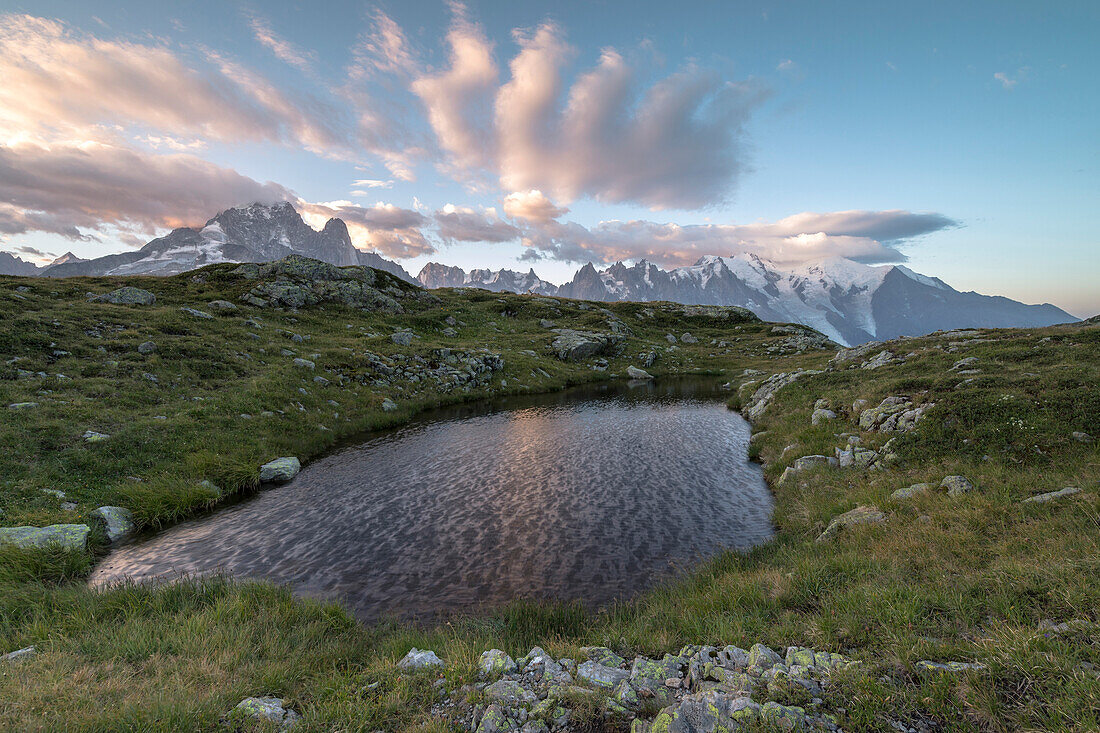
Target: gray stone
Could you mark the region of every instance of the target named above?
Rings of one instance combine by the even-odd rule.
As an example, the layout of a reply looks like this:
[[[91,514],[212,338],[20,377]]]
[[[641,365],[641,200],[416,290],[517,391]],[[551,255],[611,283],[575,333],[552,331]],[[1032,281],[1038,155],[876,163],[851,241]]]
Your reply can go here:
[[[918,672],[927,675],[936,675],[948,673],[956,673],[970,671],[981,671],[986,669],[986,665],[976,662],[959,662],[955,661],[944,663],[939,663],[926,660],[916,662],[915,666]]]
[[[8,404],[9,409],[18,411],[25,410],[30,410],[38,407],[38,403],[34,402],[20,402]]]
[[[223,312],[230,312],[237,311],[238,307],[234,304],[228,301],[219,299],[209,302],[208,305],[212,310]]]
[[[965,476],[957,475],[948,475],[941,482],[940,487],[946,489],[949,496],[957,496],[962,494],[971,492],[974,488],[973,484]]]
[[[592,686],[610,690],[621,680],[629,678],[630,673],[625,670],[606,666],[594,661],[587,661],[577,667],[577,679]]]
[[[687,332],[681,335],[680,340],[683,343],[690,344],[694,344],[698,342],[698,339],[691,334]]]
[[[824,422],[836,419],[837,415],[834,411],[823,408],[819,408],[814,410],[811,416],[811,421],[812,425],[819,425]]]
[[[484,652],[481,656],[478,665],[479,671],[484,675],[494,675],[501,674],[513,671],[516,666],[515,661],[506,653],[500,650],[495,649]]]
[[[871,370],[899,361],[890,351],[881,351],[871,359],[862,363],[860,369]]]
[[[1075,431],[1072,433],[1072,437],[1075,441],[1085,443],[1089,443],[1093,441],[1093,437],[1089,434],[1085,432],[1079,431]]]
[[[932,488],[932,485],[927,483],[919,483],[907,487],[898,489],[891,494],[889,498],[894,501],[905,500],[926,492]]]
[[[148,291],[134,287],[127,286],[115,290],[106,294],[92,297],[91,300],[99,302],[105,302],[115,304],[126,304],[151,305],[155,302],[156,298],[154,294]]]
[[[1081,489],[1076,487],[1067,487],[1059,490],[1041,494],[1027,498],[1021,503],[1045,503],[1060,498],[1077,494],[1081,492]]]
[[[977,363],[978,361],[977,357],[967,357],[955,362],[949,369],[949,371],[957,371],[965,368]]]
[[[569,329],[555,329],[556,337],[552,343],[551,347],[557,357],[564,361],[577,361],[594,356],[611,353],[621,340],[620,335],[581,331]]]
[[[29,659],[35,655],[36,651],[34,646],[29,646],[0,656],[0,661],[11,662],[16,662]]]
[[[748,663],[750,667],[766,670],[771,668],[778,664],[782,663],[782,659],[779,654],[765,645],[760,643],[755,643],[749,650],[749,656]]]
[[[642,369],[632,366],[627,367],[626,371],[628,376],[632,379],[649,380],[653,379],[652,375]]]
[[[609,667],[621,667],[626,664],[626,660],[622,657],[606,647],[598,646],[589,646],[587,647],[582,647],[580,651],[590,660]]]
[[[413,647],[397,665],[401,669],[419,669],[444,666],[444,662],[431,650],[420,650]]]
[[[152,341],[147,341],[142,343],[137,347],[137,351],[141,354],[146,355],[153,353],[157,350],[157,345]]]
[[[654,719],[650,730],[671,733],[727,733],[739,729],[742,723],[748,723],[759,719],[761,707],[746,696],[729,694],[714,690],[710,690],[687,696],[678,703],[661,710]]]
[[[110,434],[101,433],[89,430],[82,435],[84,442],[89,443],[94,443],[106,441],[110,438]]]
[[[516,730],[518,726],[506,716],[504,710],[501,705],[494,703],[489,705],[482,716],[475,733],[503,733]]]
[[[383,401],[381,406],[384,412],[391,412],[397,410],[397,404],[387,397]]]
[[[202,319],[213,319],[212,315],[203,311],[187,307],[181,307],[180,311],[191,316]]]
[[[292,362],[294,366],[308,369],[313,370],[316,366],[314,362],[310,360],[301,358],[294,358]]]
[[[555,324],[554,322],[547,319],[540,319],[539,324],[541,328],[548,329],[554,328]]]
[[[743,409],[744,416],[751,422],[757,421],[763,414],[774,396],[780,389],[793,383],[802,377],[822,373],[818,370],[803,370],[795,372],[774,374],[761,384],[746,403]]]
[[[133,514],[126,508],[114,506],[101,506],[94,510],[91,514],[104,522],[106,534],[109,542],[113,544],[123,541],[132,535],[136,530]]]
[[[407,346],[411,345],[415,336],[411,331],[399,331],[391,335],[391,341],[395,344],[401,346]]]
[[[284,483],[289,481],[295,477],[299,472],[301,467],[300,460],[296,457],[280,457],[260,466],[260,479],[261,483]]]
[[[843,530],[860,525],[885,523],[886,515],[875,506],[860,506],[834,518],[823,533],[816,539],[817,543],[831,539]]]
[[[285,731],[294,728],[300,721],[300,715],[296,712],[286,708],[286,703],[282,698],[268,697],[250,697],[241,701],[227,716],[229,723],[234,726],[248,722],[258,722],[262,724],[275,724],[278,730]]]
[[[513,708],[519,706],[529,706],[537,701],[537,695],[525,689],[518,683],[512,680],[502,679],[489,685],[484,691],[486,698],[492,702],[496,702],[507,708]]]
[[[785,706],[773,701],[767,701],[760,710],[760,717],[764,722],[782,730],[800,730],[806,726],[806,714],[803,708],[795,706]]]
[[[66,550],[81,551],[86,549],[90,528],[83,524],[59,524],[43,527],[22,526],[14,527],[0,527],[0,544],[8,543],[23,549],[39,549],[56,546]]]
[[[818,466],[827,465],[828,461],[827,457],[823,455],[810,455],[797,458],[792,466],[795,471],[803,471]]]

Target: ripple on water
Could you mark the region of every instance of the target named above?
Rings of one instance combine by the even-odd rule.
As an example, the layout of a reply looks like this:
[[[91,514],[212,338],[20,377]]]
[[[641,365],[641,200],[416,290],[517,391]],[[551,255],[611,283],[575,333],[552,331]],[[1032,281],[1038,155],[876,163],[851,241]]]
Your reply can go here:
[[[309,464],[293,482],[115,551],[96,569],[92,583],[217,571],[289,584],[301,594],[342,599],[362,620],[373,620],[383,613],[424,616],[526,597],[579,600],[598,606],[649,587],[673,568],[731,547],[746,548],[770,537],[772,500],[759,467],[746,460],[750,426],[705,390],[680,384],[630,388],[619,386],[501,402],[493,408],[454,409],[374,437]]]

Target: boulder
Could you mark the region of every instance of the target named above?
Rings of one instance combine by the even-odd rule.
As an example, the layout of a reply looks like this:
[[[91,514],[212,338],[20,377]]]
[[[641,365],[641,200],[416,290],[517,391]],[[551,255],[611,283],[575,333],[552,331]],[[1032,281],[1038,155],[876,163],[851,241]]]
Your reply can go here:
[[[141,354],[146,355],[154,353],[157,349],[157,345],[152,341],[147,341],[142,343],[137,347],[137,351]]]
[[[592,686],[611,690],[619,681],[629,678],[630,672],[619,668],[609,667],[594,661],[589,661],[577,666],[577,680]]]
[[[582,647],[580,651],[590,660],[609,667],[621,667],[626,664],[626,660],[622,657],[606,647],[594,646]]]
[[[971,481],[964,476],[960,475],[948,475],[941,482],[940,487],[946,490],[949,496],[956,496],[973,491],[974,487]]]
[[[816,408],[811,415],[811,425],[819,425],[827,421],[836,419],[837,415],[834,411],[824,408]]]
[[[391,335],[391,341],[395,344],[401,346],[410,346],[416,335],[409,331],[399,331]]]
[[[301,467],[300,460],[296,457],[280,457],[260,466],[260,483],[284,483],[289,481],[295,477],[299,472]]]
[[[296,712],[287,708],[284,699],[272,697],[250,697],[241,701],[227,716],[227,722],[232,726],[236,727],[242,724],[249,724],[274,725],[277,730],[284,731],[294,728],[300,721],[300,715]]]
[[[749,650],[748,666],[765,670],[773,667],[778,664],[782,663],[782,659],[779,654],[765,645],[760,643],[755,643]]]
[[[632,366],[627,367],[626,371],[628,376],[632,379],[645,380],[649,380],[654,379],[652,375],[642,369]]]
[[[90,527],[83,524],[57,524],[44,527],[21,526],[15,527],[0,527],[0,544],[8,543],[20,548],[29,549],[39,549],[56,546],[66,550],[81,551],[86,550]]]
[[[129,510],[122,507],[112,506],[100,506],[91,513],[105,524],[105,531],[109,542],[113,544],[120,542],[128,538],[135,532],[137,527],[132,514]]]
[[[149,291],[134,287],[129,286],[125,286],[106,294],[92,297],[91,300],[98,302],[103,302],[115,304],[125,304],[152,305],[156,299],[155,295]]]
[[[110,434],[101,433],[96,431],[88,430],[82,436],[85,443],[94,443],[106,441],[110,438]]]
[[[208,303],[208,307],[215,311],[222,312],[233,312],[238,310],[237,306],[231,302],[219,299],[220,300],[214,300]]]
[[[1033,496],[1026,499],[1021,503],[1044,503],[1067,496],[1075,495],[1081,492],[1081,489],[1076,487],[1067,487],[1062,489]]]
[[[803,377],[821,373],[819,370],[804,370],[795,372],[774,374],[762,383],[744,405],[743,414],[750,422],[758,420],[764,413],[768,405],[774,396],[779,390]]]
[[[824,532],[817,538],[817,542],[825,541],[833,538],[843,530],[860,525],[885,523],[886,515],[875,506],[860,506],[834,518],[829,524]]]
[[[292,362],[294,366],[311,370],[315,369],[315,362],[307,359],[301,358],[294,358]]]
[[[551,347],[557,357],[564,361],[577,361],[594,356],[612,353],[622,338],[618,335],[574,330],[570,329],[553,329],[557,336],[552,343]]]
[[[400,669],[420,669],[434,667],[443,667],[444,663],[432,650],[420,650],[413,647],[397,665]]]
[[[683,343],[690,344],[694,344],[698,342],[697,338],[691,334],[686,332],[680,336],[680,341]]]
[[[203,311],[187,307],[181,307],[180,311],[191,316],[202,319],[213,319],[212,315]]]
[[[1075,441],[1085,443],[1090,443],[1093,441],[1093,437],[1089,433],[1080,431],[1072,431],[1072,437]]]
[[[17,411],[30,410],[38,407],[38,403],[34,402],[18,402],[9,404],[9,409]]]
[[[745,696],[729,694],[714,690],[710,690],[687,696],[678,703],[661,710],[654,719],[651,727],[642,727],[646,730],[659,731],[663,733],[726,733],[740,728],[742,724],[746,724],[760,719],[761,706]]]
[[[872,358],[860,364],[860,369],[871,370],[899,361],[890,351],[883,350]]]
[[[907,487],[898,489],[891,494],[889,498],[893,501],[897,501],[909,499],[929,491],[933,485],[926,483],[918,483]]]
[[[930,403],[915,407],[911,401],[899,396],[891,396],[886,398],[876,407],[863,410],[860,414],[859,421],[859,426],[862,430],[886,432],[906,432],[914,429],[919,421],[934,404]]]
[[[508,654],[500,650],[495,649],[484,652],[479,659],[478,668],[482,675],[496,675],[511,672],[516,668],[516,663]]]
[[[501,679],[489,685],[484,691],[486,698],[492,702],[496,702],[507,708],[513,708],[519,706],[529,706],[537,701],[537,696],[513,680]]]

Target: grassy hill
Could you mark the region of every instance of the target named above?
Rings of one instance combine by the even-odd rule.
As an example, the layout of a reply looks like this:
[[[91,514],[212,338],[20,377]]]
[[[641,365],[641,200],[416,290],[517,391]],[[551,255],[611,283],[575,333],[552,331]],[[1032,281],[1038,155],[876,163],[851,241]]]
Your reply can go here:
[[[732,381],[731,404],[754,419],[753,447],[776,493],[777,539],[747,554],[728,553],[629,604],[590,614],[577,607],[524,603],[423,629],[395,621],[364,628],[336,606],[295,599],[283,588],[218,579],[92,592],[80,581],[106,546],[98,524],[86,552],[0,548],[0,652],[35,645],[33,659],[0,664],[0,724],[10,729],[217,729],[220,717],[246,695],[278,694],[295,705],[307,730],[448,729],[450,724],[430,711],[437,698],[434,676],[400,671],[394,665],[412,645],[443,656],[449,690],[474,679],[477,656],[494,646],[519,657],[536,644],[560,657],[592,644],[657,656],[687,644],[805,645],[861,659],[862,672],[838,676],[821,702],[846,730],[1020,730],[1088,730],[1100,727],[1098,448],[1100,429],[1100,327],[1085,324],[1038,329],[958,332],[893,342],[843,354],[805,328],[763,323],[744,310],[657,303],[595,303],[464,290],[420,291],[384,273],[292,259],[277,266],[218,265],[171,278],[0,279],[0,410],[0,526],[85,523],[100,504],[126,507],[143,528],[167,525],[257,488],[259,464],[286,454],[308,460],[367,430],[400,423],[425,408],[497,394],[549,391],[583,382],[624,377],[629,365],[662,374],[719,373]],[[922,674],[920,660],[981,662],[985,669],[957,674]],[[152,292],[156,302],[144,305],[102,301],[123,285]],[[949,492],[939,486],[946,476],[965,476],[973,490]],[[832,520],[858,507],[857,524],[825,532]],[[1082,489],[1049,501],[1023,503],[1026,498],[1069,487]],[[768,690],[781,703],[807,704],[795,691]],[[836,457],[838,448],[848,468],[804,456]],[[897,490],[923,483],[929,487],[891,498]]]

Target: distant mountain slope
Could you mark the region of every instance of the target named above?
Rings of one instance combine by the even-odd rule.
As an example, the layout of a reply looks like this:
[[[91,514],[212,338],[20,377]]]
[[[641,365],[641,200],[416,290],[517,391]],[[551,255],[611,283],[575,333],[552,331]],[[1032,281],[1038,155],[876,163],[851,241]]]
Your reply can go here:
[[[671,301],[689,304],[734,305],[748,308],[765,320],[803,323],[839,342],[852,345],[872,340],[924,334],[937,330],[979,327],[1037,327],[1078,320],[1053,305],[1027,305],[1003,297],[958,292],[937,278],[927,277],[900,266],[870,266],[842,258],[830,258],[786,270],[756,256],[743,254],[730,257],[706,256],[692,266],[666,270],[644,260],[630,266],[619,262],[599,272],[591,263],[581,268],[570,282],[556,288],[537,277],[533,271],[525,275],[506,270],[465,272],[458,268],[429,263],[417,277],[426,288],[470,286],[602,301]]]
[[[35,264],[25,261],[20,258],[5,252],[0,252],[0,275],[29,276],[33,276],[39,274],[39,268]]]
[[[255,203],[249,206],[227,209],[208,221],[203,228],[179,228],[162,237],[153,240],[138,250],[86,260],[67,254],[46,267],[29,272],[7,272],[0,254],[0,273],[39,275],[54,277],[120,275],[170,275],[221,262],[266,262],[280,259],[290,254],[298,254],[338,265],[366,265],[387,271],[410,282],[416,282],[401,266],[372,252],[362,252],[353,246],[344,221],[337,218],[330,219],[321,231],[316,231],[305,222],[291,204],[286,202],[273,205]]]

